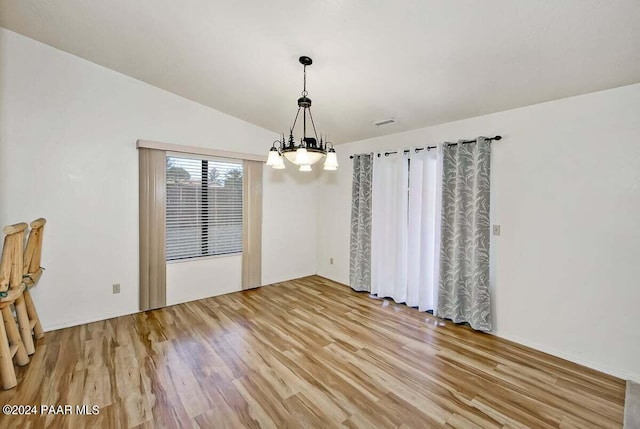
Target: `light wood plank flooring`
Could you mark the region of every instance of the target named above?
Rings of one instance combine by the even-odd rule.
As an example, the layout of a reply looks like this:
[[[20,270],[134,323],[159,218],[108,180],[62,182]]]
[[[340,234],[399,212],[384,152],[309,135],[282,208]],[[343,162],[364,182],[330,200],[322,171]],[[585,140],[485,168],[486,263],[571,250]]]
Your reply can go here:
[[[388,300],[376,299],[315,275],[308,278],[46,333],[28,367],[18,369],[19,387],[0,393],[1,404],[98,405],[101,413],[93,416],[48,415],[0,416],[0,428],[162,427],[241,428],[427,428],[431,427],[532,428],[622,428],[625,387],[624,381],[504,340],[449,323]]]

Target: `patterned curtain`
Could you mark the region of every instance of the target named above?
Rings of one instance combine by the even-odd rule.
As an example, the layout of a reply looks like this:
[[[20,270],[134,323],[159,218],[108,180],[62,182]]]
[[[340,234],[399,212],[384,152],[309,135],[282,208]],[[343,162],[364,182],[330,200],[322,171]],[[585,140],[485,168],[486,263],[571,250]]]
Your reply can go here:
[[[490,208],[490,142],[479,136],[476,143],[449,145],[443,144],[443,170],[440,269],[437,312],[439,317],[448,318],[457,323],[468,322],[474,330],[491,331],[489,278]]]
[[[357,291],[371,291],[371,252],[372,186],[373,154],[363,154],[354,156],[353,166],[352,204],[351,217],[350,252],[350,286]]]

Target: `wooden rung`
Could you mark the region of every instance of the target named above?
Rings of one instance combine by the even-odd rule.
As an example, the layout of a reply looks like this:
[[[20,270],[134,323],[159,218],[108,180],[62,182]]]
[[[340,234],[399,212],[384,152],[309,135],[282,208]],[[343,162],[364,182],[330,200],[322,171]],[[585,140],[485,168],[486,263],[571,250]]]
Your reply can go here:
[[[33,329],[37,322],[38,321],[34,319],[29,321],[30,329],[33,330]]]
[[[10,354],[11,358],[13,358],[18,350],[19,346],[15,344],[14,345],[10,345]]]

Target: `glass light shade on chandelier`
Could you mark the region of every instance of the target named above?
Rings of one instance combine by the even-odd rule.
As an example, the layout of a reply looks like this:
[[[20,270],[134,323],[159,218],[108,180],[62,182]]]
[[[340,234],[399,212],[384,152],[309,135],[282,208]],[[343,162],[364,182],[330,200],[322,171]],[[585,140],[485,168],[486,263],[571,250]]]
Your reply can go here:
[[[337,156],[332,144],[332,147],[328,150],[323,168],[324,168],[324,170],[332,171],[337,170],[338,165]]]
[[[276,165],[279,161],[277,160],[281,158],[281,157],[278,151],[275,147],[275,146],[270,149],[266,163],[267,166],[272,166]]]
[[[312,165],[318,162],[323,158],[324,154],[319,152],[313,151],[308,151],[303,147],[299,147],[294,151],[290,151],[284,152],[284,157],[289,161],[297,165],[301,165],[306,164]]]
[[[302,95],[297,101],[298,109],[287,140],[283,134],[282,139],[276,140],[270,150],[266,164],[276,169],[285,169],[283,158],[296,165],[300,166],[299,170],[305,172],[312,171],[311,165],[314,165],[325,157],[324,170],[336,170],[338,166],[336,154],[332,144],[325,139],[318,137],[311,111],[312,100],[307,97],[308,93],[306,89],[306,67],[312,64],[312,59],[303,55],[298,61],[304,66],[304,79]],[[296,124],[301,113],[302,115],[302,137],[297,144],[293,136]],[[313,137],[306,135],[308,118],[313,130]]]
[[[268,157],[265,165],[271,166],[275,169],[285,169],[283,158],[274,144],[274,146],[270,149]]]
[[[293,162],[298,165],[309,165],[310,163],[308,153],[305,147],[300,147],[296,150],[295,155],[295,159]]]
[[[277,159],[273,165],[272,166],[273,169],[285,169],[285,165],[284,162],[283,157],[278,155]]]

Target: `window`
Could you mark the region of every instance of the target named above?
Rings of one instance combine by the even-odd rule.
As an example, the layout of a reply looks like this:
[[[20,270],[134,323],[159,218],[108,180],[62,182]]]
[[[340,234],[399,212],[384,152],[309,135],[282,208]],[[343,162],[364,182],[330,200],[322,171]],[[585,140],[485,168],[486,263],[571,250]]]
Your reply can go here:
[[[242,161],[166,156],[166,257],[168,261],[238,253],[242,252],[243,204],[243,166]]]

